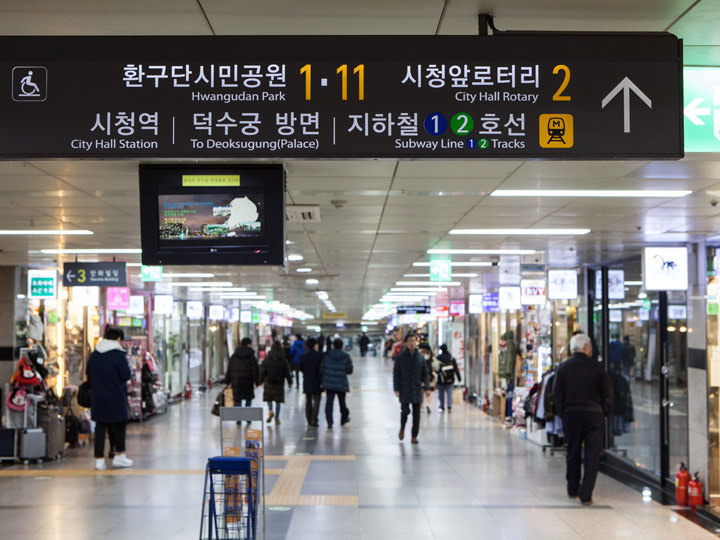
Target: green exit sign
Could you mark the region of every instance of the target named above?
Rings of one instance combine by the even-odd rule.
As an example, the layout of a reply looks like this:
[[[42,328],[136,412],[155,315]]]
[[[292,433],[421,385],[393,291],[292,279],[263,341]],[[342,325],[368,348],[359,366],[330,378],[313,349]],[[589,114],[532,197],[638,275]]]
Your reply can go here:
[[[686,152],[720,152],[720,68],[697,68],[685,67],[683,71],[683,78],[684,96],[683,101],[684,123],[684,148]]]
[[[141,265],[141,281],[146,282],[157,282],[162,280],[163,272],[163,266],[151,266]]]
[[[451,281],[452,269],[451,260],[437,259],[430,261],[430,282],[440,282]]]

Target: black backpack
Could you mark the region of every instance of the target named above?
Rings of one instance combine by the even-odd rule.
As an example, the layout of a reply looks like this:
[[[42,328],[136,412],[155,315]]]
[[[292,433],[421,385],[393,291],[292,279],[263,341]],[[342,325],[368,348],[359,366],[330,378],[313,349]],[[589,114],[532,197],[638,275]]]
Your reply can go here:
[[[275,358],[271,358],[273,359],[268,359],[267,372],[267,381],[271,383],[282,383],[284,375],[284,366],[282,360]]]
[[[452,361],[444,363],[441,363],[440,367],[438,371],[438,384],[452,384],[454,381],[454,366]]]

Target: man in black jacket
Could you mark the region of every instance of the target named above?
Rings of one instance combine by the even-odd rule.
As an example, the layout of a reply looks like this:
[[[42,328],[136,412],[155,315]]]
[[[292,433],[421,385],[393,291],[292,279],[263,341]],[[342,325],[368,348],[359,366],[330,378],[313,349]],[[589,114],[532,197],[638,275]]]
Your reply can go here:
[[[305,393],[306,401],[305,413],[307,422],[310,427],[318,427],[318,418],[321,395],[320,374],[320,365],[323,357],[319,350],[319,342],[314,338],[310,338],[307,342],[308,352],[304,353],[300,358],[299,368],[303,375],[303,392]]]
[[[403,440],[406,423],[412,406],[412,421],[411,440],[412,444],[418,444],[418,440],[420,416],[420,408],[423,397],[423,386],[429,401],[431,395],[430,390],[429,376],[424,356],[417,350],[418,340],[416,334],[408,334],[403,341],[405,346],[396,357],[393,372],[393,385],[395,393],[401,404],[401,425],[398,439]]]
[[[229,359],[227,369],[224,380],[224,385],[231,385],[233,392],[234,406],[243,406],[243,400],[245,406],[250,407],[254,398],[254,389],[259,380],[258,373],[258,362],[253,349],[251,348],[252,340],[246,337],[242,339],[240,345]]]
[[[579,497],[582,504],[588,506],[592,504],[592,494],[597,476],[603,443],[603,428],[604,420],[612,410],[613,395],[610,379],[602,364],[593,360],[593,347],[590,338],[583,334],[576,334],[570,341],[571,358],[559,366],[553,382],[553,395],[557,414],[563,419],[564,432],[568,445],[566,463],[567,494],[571,498]],[[581,460],[584,443],[584,472],[581,483]]]

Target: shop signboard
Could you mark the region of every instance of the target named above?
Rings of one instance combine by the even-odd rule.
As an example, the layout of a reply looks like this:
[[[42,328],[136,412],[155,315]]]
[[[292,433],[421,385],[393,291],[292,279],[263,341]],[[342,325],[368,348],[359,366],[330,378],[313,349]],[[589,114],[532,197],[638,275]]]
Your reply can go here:
[[[81,158],[88,159],[209,158],[222,159],[351,158],[432,159],[443,158],[568,159],[679,158],[683,156],[682,48],[679,39],[668,33],[506,33],[483,36],[30,36],[0,37],[0,72],[7,90],[0,102],[0,145],[2,158]],[[695,115],[705,118],[702,103]]]
[[[435,307],[435,317],[438,319],[448,319],[449,317],[449,305],[439,305]]]
[[[541,305],[545,303],[546,299],[546,284],[544,279],[521,279],[520,292],[521,295],[520,300],[522,305]]]
[[[397,315],[414,314],[427,314],[431,313],[431,306],[425,305],[399,305],[396,309]]]
[[[28,270],[28,290],[27,297],[30,299],[38,299],[55,298],[57,290],[57,274],[55,270]]]
[[[577,270],[548,270],[548,300],[574,300],[578,298]]]
[[[154,308],[153,313],[160,315],[172,315],[173,311],[173,305],[174,299],[172,295],[154,295]]]
[[[668,305],[668,319],[677,320],[687,320],[687,306],[683,305]]]
[[[489,313],[501,311],[500,307],[499,292],[490,292],[482,294],[482,298],[483,312],[489,312]]]
[[[453,322],[451,325],[451,334],[452,338],[450,342],[450,352],[457,362],[459,371],[464,372],[465,354],[465,330],[463,322]]]
[[[449,309],[449,315],[459,317],[465,317],[465,301],[458,301],[454,300],[450,302]]]
[[[622,310],[609,310],[609,322],[612,323],[622,323],[623,319],[623,314]]]
[[[615,269],[611,270],[608,270],[608,298],[614,300],[621,300],[625,299],[625,285],[624,270]],[[595,276],[595,295],[596,299],[602,299],[602,274],[600,271],[596,271]]]
[[[468,297],[468,314],[478,314],[483,312],[483,294],[470,294]]]
[[[203,303],[200,301],[188,301],[186,305],[186,315],[188,319],[195,319],[195,320],[203,318]]]
[[[643,279],[645,291],[653,291],[688,290],[688,256],[686,247],[645,247],[643,255]]]
[[[504,311],[515,311],[521,309],[521,292],[520,287],[499,287],[498,294],[499,302],[499,308]]]
[[[63,285],[66,287],[88,287],[92,286],[103,287],[123,287],[127,285],[126,272],[126,262],[95,262],[79,263],[81,262],[70,263],[66,262],[63,266]]]
[[[241,311],[240,312],[240,322],[243,323],[252,323],[253,321],[253,316],[252,311],[247,310],[243,310]]]
[[[145,301],[144,296],[140,295],[131,295],[129,298],[129,305],[127,309],[127,313],[137,315],[145,315]]]
[[[107,287],[107,308],[111,310],[126,310],[130,304],[130,289],[126,287]]]
[[[224,306],[220,305],[209,305],[209,311],[208,318],[215,321],[224,320],[225,318],[225,310]]]

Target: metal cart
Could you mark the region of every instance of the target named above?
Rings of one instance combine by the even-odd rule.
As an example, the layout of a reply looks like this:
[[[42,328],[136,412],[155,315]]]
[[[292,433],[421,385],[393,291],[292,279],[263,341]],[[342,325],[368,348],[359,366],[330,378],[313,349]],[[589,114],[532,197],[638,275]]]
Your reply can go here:
[[[220,444],[223,455],[208,459],[206,468],[200,534],[200,540],[230,539],[235,540],[255,540],[258,530],[258,509],[262,510],[262,521],[260,526],[263,539],[265,528],[264,499],[264,470],[262,452],[263,429],[262,424],[263,409],[248,407],[221,407],[220,412]],[[260,422],[259,437],[251,440],[244,423]],[[235,430],[222,425],[227,422],[232,422]]]

